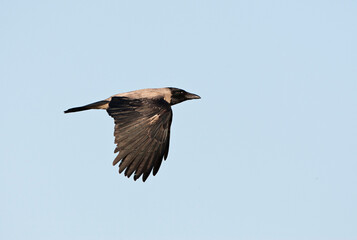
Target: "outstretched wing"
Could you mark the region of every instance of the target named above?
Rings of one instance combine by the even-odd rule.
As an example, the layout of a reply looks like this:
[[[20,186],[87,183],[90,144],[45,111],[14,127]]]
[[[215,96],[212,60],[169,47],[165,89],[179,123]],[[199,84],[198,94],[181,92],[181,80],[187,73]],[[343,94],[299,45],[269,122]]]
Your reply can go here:
[[[170,105],[163,99],[152,100],[146,99],[132,99],[124,97],[112,97],[107,110],[108,114],[115,119],[115,129],[114,134],[115,138],[115,142],[117,146],[114,152],[119,152],[113,163],[115,166],[120,160],[119,169],[119,173],[124,171],[125,176],[130,177],[135,171],[134,180],[137,180],[143,174],[142,180],[145,181],[152,171],[154,176],[158,172],[163,158],[166,160],[168,154],[169,148],[170,128],[172,120],[172,111]]]

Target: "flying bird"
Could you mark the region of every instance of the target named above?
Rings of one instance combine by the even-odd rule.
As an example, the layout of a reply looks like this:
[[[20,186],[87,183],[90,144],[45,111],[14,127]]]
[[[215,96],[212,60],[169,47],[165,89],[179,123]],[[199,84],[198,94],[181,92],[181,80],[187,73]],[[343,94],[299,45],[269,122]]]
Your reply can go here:
[[[114,118],[115,127],[114,132],[116,146],[114,153],[119,152],[113,162],[113,166],[120,162],[119,167],[119,174],[125,170],[124,175],[130,178],[134,172],[134,181],[142,176],[142,180],[145,182],[151,172],[155,177],[160,167],[163,159],[167,159],[169,149],[170,129],[173,116],[171,106],[187,100],[196,99],[200,99],[200,96],[177,88],[169,87],[167,88],[158,88],[144,89],[118,94],[110,97],[104,100],[83,106],[68,109],[63,113],[69,113],[93,109],[105,109],[110,116]]]

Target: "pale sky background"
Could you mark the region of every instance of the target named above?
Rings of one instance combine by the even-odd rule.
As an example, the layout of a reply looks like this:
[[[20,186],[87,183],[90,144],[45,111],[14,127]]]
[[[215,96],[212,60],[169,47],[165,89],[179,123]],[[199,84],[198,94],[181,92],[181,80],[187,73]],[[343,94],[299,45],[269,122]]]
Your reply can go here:
[[[0,33],[1,129],[0,144],[0,239],[72,240],[123,239],[163,239],[331,240],[357,240],[357,2],[351,1],[223,1],[184,0],[176,1],[31,1],[1,0],[0,5]],[[202,100],[185,102],[173,107],[174,115],[169,156],[155,177],[150,176],[146,182],[132,180],[118,174],[118,168],[111,165],[114,158],[113,120],[103,111],[98,110],[64,115],[66,109],[104,99],[114,94],[143,88],[168,86],[178,87],[200,95]]]

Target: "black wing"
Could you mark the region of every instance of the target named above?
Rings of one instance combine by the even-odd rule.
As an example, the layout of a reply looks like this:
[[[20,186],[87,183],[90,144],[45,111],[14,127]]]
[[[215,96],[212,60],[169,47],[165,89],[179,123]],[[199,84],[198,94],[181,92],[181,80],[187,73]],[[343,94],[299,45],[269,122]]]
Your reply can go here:
[[[119,173],[125,170],[125,176],[130,177],[135,171],[134,180],[136,180],[143,174],[142,180],[145,181],[153,169],[153,176],[158,172],[163,158],[166,160],[168,154],[169,148],[170,128],[172,120],[172,111],[170,105],[163,99],[152,100],[146,99],[132,99],[124,97],[113,97],[109,104],[107,111],[110,116],[114,118],[115,122],[115,128],[114,135],[117,146],[114,152],[120,152],[113,162],[115,166],[120,160]]]

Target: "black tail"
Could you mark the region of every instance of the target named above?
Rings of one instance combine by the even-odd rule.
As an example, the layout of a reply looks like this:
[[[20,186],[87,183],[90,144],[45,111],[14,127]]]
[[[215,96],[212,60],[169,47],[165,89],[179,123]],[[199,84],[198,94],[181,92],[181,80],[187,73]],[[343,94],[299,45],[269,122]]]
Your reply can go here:
[[[110,102],[106,100],[104,100],[102,101],[96,102],[94,103],[79,107],[71,108],[65,111],[64,112],[64,113],[68,113],[82,111],[92,109],[106,109],[106,106],[104,106]]]

